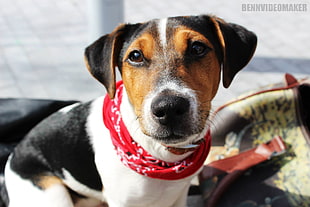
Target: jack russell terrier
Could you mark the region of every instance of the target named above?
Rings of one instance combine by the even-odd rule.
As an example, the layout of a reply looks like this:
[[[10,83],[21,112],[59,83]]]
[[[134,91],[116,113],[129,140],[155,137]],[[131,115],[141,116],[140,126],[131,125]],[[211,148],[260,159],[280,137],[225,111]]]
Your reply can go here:
[[[228,23],[215,16],[202,15],[194,16],[174,17],[134,24],[121,24],[113,32],[102,37],[85,49],[85,59],[88,70],[107,90],[107,95],[90,102],[74,104],[64,108],[45,119],[32,130],[15,149],[7,161],[5,172],[5,179],[9,200],[9,207],[47,207],[100,206],[107,205],[111,207],[184,207],[191,180],[201,169],[210,149],[211,141],[208,119],[211,107],[211,101],[214,97],[219,85],[221,72],[224,87],[229,87],[236,73],[242,69],[250,60],[256,48],[257,39],[255,34],[236,24]],[[116,82],[115,73],[117,67],[122,77],[122,81]]]

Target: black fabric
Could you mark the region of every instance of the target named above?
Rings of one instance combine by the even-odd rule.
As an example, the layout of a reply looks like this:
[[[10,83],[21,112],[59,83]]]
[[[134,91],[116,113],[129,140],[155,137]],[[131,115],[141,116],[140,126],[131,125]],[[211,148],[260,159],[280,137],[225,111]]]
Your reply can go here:
[[[63,107],[78,102],[76,101],[65,101],[51,100],[29,99],[0,99],[0,143],[11,143],[20,141],[25,135],[31,129],[44,118]]]
[[[23,99],[9,98],[7,99],[0,99],[0,172],[3,172],[4,166],[7,158],[9,154],[17,143],[37,124],[42,120],[51,114],[62,108],[66,106],[78,102],[76,101],[63,101],[53,100],[31,99]]]
[[[42,120],[47,117],[53,113],[66,106],[78,102],[76,101],[64,101],[54,100],[32,99],[10,98],[0,99],[0,179],[0,207],[5,206],[3,202],[7,200],[6,191],[4,185],[3,175],[4,171],[5,164],[9,155],[12,151],[18,142],[23,139],[26,134],[36,125]]]
[[[306,126],[309,132],[310,130],[310,98],[309,93],[310,95],[310,85],[301,85],[299,88],[301,107],[300,105],[301,110],[301,114],[304,116],[302,117],[305,124],[305,128]]]

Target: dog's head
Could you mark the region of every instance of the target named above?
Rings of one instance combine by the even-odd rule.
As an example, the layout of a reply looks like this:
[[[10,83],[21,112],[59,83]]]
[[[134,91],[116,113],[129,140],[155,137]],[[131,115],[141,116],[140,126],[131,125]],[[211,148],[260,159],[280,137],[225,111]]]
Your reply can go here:
[[[211,102],[217,91],[220,79],[221,69],[223,76],[223,85],[228,88],[236,73],[242,69],[250,60],[255,50],[257,39],[255,34],[238,25],[224,22],[223,20],[213,16],[190,16],[186,17],[175,17],[159,20],[153,20],[145,23],[135,24],[122,24],[111,33],[100,38],[86,49],[85,56],[87,66],[92,75],[105,86],[110,97],[113,98],[115,93],[115,67],[119,68],[131,104],[139,121],[143,133],[167,144],[182,142],[188,137],[202,132],[205,128],[211,106]]]

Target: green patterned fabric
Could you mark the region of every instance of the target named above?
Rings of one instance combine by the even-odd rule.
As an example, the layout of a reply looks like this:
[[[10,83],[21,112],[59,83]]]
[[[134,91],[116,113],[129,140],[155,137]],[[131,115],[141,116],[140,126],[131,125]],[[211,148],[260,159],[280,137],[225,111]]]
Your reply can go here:
[[[244,95],[220,108],[211,122],[213,127],[212,133],[213,145],[215,150],[210,161],[227,157],[231,151],[241,151],[255,147],[259,144],[267,142],[276,136],[281,136],[286,144],[287,149],[285,153],[260,164],[248,170],[231,185],[226,189],[217,206],[222,207],[269,207],[274,206],[283,207],[288,206],[305,207],[310,206],[310,141],[309,137],[310,97],[310,84],[309,79],[297,82],[280,84],[268,86],[257,92],[251,92]],[[209,180],[200,183],[205,199],[209,199],[210,191],[210,185],[215,185]]]

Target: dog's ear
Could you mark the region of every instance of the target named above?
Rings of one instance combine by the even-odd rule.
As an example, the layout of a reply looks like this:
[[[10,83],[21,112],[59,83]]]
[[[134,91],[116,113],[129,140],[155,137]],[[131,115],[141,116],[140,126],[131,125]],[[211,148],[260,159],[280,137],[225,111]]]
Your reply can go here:
[[[111,99],[113,99],[115,94],[115,84],[116,80],[115,73],[115,69],[118,65],[118,61],[120,52],[122,48],[124,36],[125,30],[126,32],[127,25],[123,24],[119,26],[111,33],[101,37],[85,49],[84,57],[87,68],[92,75],[100,82],[104,85]]]
[[[223,57],[222,64],[223,72],[222,70],[223,76],[223,84],[225,88],[228,88],[237,72],[239,72],[242,68],[246,66],[252,57],[255,51],[257,43],[257,39],[256,35],[252,32],[239,25],[231,23],[227,23],[223,20],[216,17],[211,18],[215,27],[216,34],[221,45]]]

